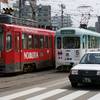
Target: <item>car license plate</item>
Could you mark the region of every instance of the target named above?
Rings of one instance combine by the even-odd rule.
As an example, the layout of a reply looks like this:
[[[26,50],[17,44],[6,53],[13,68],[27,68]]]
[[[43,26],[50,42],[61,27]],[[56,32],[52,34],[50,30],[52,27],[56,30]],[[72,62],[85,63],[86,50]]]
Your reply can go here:
[[[86,83],[91,83],[91,79],[89,78],[84,78],[82,81]]]

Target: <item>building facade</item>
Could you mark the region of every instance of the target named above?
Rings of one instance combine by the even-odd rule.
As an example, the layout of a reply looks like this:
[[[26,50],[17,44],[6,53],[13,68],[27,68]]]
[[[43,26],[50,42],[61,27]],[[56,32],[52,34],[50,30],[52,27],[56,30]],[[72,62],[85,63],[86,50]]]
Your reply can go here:
[[[37,8],[36,19],[38,23],[38,26],[42,28],[51,28],[51,6],[49,5],[38,5]]]
[[[71,27],[72,26],[72,22],[71,17],[70,15],[66,15],[66,17],[64,14],[63,19],[63,23],[62,20],[61,16],[56,15],[52,17],[52,26],[53,30],[56,30],[62,27],[62,23],[63,25],[63,27]]]
[[[15,0],[17,1],[13,4],[13,8],[15,9],[14,15],[17,17],[21,17],[20,18],[22,17],[26,19],[33,19],[33,14],[37,12],[35,12],[36,6],[36,0],[30,0],[32,1],[24,0]],[[35,16],[35,15],[34,14],[34,16]]]
[[[36,0],[30,0],[32,1],[24,0],[20,0],[16,1],[13,5],[14,10],[15,8],[14,12],[14,16],[20,19],[19,21],[18,19],[18,23],[21,23],[21,25],[24,25],[37,27],[38,25],[38,24],[35,18],[36,18],[36,11],[35,13],[36,5]]]
[[[36,5],[36,0],[30,0],[33,2],[27,2],[29,3],[28,5],[26,1],[28,0],[25,0],[22,5],[22,7],[20,7],[19,6],[19,1],[15,1],[17,2],[12,6],[16,9],[14,15],[17,17],[19,17],[19,13],[21,13],[22,19],[23,18],[28,19],[32,19],[36,21],[38,26],[39,27],[44,28],[51,29],[51,6],[49,5]],[[19,7],[20,8],[21,8],[21,12],[20,11]]]
[[[97,30],[95,31],[100,33],[100,16],[98,16],[98,20],[95,24],[96,29]]]

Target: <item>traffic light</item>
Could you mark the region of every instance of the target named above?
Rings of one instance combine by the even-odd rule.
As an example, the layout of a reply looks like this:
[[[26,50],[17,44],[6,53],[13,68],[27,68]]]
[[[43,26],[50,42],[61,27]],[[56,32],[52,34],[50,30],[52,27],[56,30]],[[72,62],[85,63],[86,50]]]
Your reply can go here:
[[[11,8],[3,8],[4,12],[4,14],[7,14],[12,15],[12,12],[15,10]]]

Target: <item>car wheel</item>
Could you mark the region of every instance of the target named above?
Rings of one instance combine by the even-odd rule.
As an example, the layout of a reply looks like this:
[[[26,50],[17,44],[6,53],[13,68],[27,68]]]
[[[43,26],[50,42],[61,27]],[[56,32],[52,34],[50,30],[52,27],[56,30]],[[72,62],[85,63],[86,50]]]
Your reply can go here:
[[[78,83],[76,82],[71,82],[72,87],[77,87]]]

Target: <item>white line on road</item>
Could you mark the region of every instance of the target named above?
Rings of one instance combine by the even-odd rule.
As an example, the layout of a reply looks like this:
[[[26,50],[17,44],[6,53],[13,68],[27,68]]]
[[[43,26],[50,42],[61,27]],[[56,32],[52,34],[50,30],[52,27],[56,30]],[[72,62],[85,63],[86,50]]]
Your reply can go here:
[[[38,88],[34,88],[27,90],[16,93],[11,94],[6,96],[0,97],[0,100],[9,100],[14,99],[18,97],[26,95],[40,91],[45,89],[47,88],[42,88],[36,87]]]
[[[74,92],[61,98],[57,99],[58,100],[73,100],[82,95],[86,94],[86,93],[90,91],[79,91],[81,90]]]
[[[66,91],[68,90],[60,89],[56,89],[51,91],[50,91],[39,95],[34,97],[29,98],[26,100],[42,100],[55,95]]]
[[[96,94],[96,95],[89,98],[88,100],[100,100],[100,93]]]

